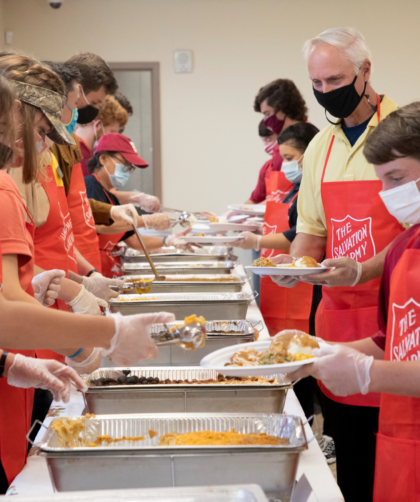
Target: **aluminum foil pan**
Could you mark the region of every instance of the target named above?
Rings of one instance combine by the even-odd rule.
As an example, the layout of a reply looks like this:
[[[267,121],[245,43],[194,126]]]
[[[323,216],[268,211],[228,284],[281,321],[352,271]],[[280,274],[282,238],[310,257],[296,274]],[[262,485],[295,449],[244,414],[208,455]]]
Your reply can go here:
[[[150,254],[153,256],[165,256],[172,255],[185,256],[186,259],[191,256],[228,256],[228,248],[225,246],[207,246],[202,248],[201,248],[195,253],[184,252],[174,247],[161,248],[158,253],[151,252]],[[128,248],[125,255],[130,257],[133,256],[146,256],[141,252],[132,248]]]
[[[201,451],[235,452],[244,451],[300,451],[307,448],[307,441],[301,417],[277,414],[181,413],[175,414],[104,415],[86,420],[86,428],[89,432],[85,439],[90,442],[96,438],[93,436],[107,435],[115,439],[126,437],[146,437],[140,441],[134,441],[126,440],[93,448],[87,447],[66,448],[61,446],[57,435],[50,425],[40,445],[40,451],[58,453],[87,452],[96,456],[102,452],[111,452],[134,451],[147,453],[162,454],[168,451],[196,452]],[[274,445],[181,446],[159,447],[159,437],[168,433],[183,433],[201,431],[210,431],[222,432],[233,430],[240,433],[265,433],[290,440],[288,445]],[[157,435],[151,439],[149,435],[150,430],[156,431]],[[84,437],[86,431],[81,431],[80,438]]]
[[[170,269],[189,268],[193,269],[208,268],[212,268],[216,269],[221,268],[233,268],[235,264],[231,261],[224,261],[220,262],[216,261],[204,261],[202,262],[187,261],[183,262],[160,262],[155,265],[157,269],[161,268]],[[127,271],[132,270],[146,269],[150,269],[149,263],[145,262],[146,263],[141,262],[139,263],[123,263],[122,269]]]
[[[254,329],[254,327],[250,321],[244,320],[220,320],[215,321],[210,321],[206,323],[205,327],[208,337],[235,336],[246,337],[246,342],[251,336],[253,341],[256,335]],[[166,330],[166,328],[164,324],[155,324],[151,326],[150,331],[151,335],[157,335]],[[172,323],[168,323],[166,326],[171,328],[184,323],[184,321],[175,321]]]
[[[208,274],[197,275],[191,274],[181,274],[177,275],[168,275],[165,281],[158,281],[154,280],[154,284],[169,284],[167,285],[183,283],[189,284],[193,283],[196,284],[207,283],[214,284],[212,283],[223,284],[232,283],[244,285],[248,281],[248,277],[244,276],[231,274],[232,275]],[[154,279],[155,275],[131,275],[129,276],[124,276],[125,283],[130,283],[137,279]],[[224,278],[221,282],[220,278]]]
[[[173,302],[177,303],[184,302],[201,302],[199,301],[210,302],[248,301],[250,302],[254,299],[254,295],[240,291],[239,293],[167,293],[145,294],[140,295],[136,294],[130,295],[132,294],[123,295],[118,298],[109,300],[111,304],[131,303],[162,302],[162,303]]]

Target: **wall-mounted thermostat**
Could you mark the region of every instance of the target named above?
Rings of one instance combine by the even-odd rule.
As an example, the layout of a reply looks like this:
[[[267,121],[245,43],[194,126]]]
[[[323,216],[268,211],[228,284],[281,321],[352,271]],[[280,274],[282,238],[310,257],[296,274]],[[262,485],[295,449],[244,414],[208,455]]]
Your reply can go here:
[[[192,51],[188,50],[180,50],[174,52],[174,67],[176,73],[192,73]]]

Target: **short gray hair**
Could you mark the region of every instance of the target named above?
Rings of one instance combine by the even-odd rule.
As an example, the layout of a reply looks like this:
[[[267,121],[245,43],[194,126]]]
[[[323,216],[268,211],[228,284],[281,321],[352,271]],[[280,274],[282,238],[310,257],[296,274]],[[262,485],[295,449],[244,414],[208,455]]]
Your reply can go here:
[[[306,61],[308,61],[310,55],[315,46],[324,44],[328,44],[343,50],[350,62],[354,65],[355,73],[357,74],[364,61],[367,59],[371,60],[371,53],[366,44],[365,38],[356,28],[348,27],[342,27],[340,28],[334,28],[326,30],[317,36],[311,39],[306,41],[303,47],[303,54]]]

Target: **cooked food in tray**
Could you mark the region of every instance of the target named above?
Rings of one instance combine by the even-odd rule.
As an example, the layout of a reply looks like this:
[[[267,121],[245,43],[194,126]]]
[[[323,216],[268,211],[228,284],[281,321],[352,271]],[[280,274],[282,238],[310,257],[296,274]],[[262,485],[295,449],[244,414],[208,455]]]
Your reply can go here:
[[[289,438],[280,438],[276,436],[271,436],[264,433],[247,433],[249,434],[238,433],[233,429],[228,432],[202,431],[192,432],[183,434],[175,433],[168,433],[159,437],[159,446],[200,446],[217,445],[221,446],[232,445],[289,445]]]
[[[303,332],[296,330],[285,330],[274,337],[268,350],[266,351],[260,351],[250,348],[246,348],[234,353],[231,358],[230,362],[226,366],[252,366],[269,365],[300,361],[307,359],[313,358],[312,351],[315,348],[319,348],[318,342],[311,336]]]
[[[189,380],[175,380],[167,379],[161,380],[156,377],[136,376],[134,375],[130,376],[131,370],[123,370],[123,375],[117,378],[102,378],[87,381],[88,386],[103,387],[126,385],[212,385],[254,385],[267,384],[278,385],[279,383],[276,375],[274,378],[254,377],[225,377],[221,375],[218,375],[217,379],[207,379],[199,380],[195,379]]]
[[[210,278],[203,276],[202,278],[198,276],[185,277],[179,276],[179,278],[173,277],[170,278],[166,277],[165,282],[208,282],[235,283],[239,282],[239,278],[235,276],[225,275],[227,276],[219,276]]]
[[[293,259],[293,263],[283,264],[275,264],[272,260],[262,257],[259,258],[253,262],[252,266],[257,267],[270,267],[293,268],[318,268],[322,266],[313,258],[308,256],[305,256],[298,259]]]
[[[204,317],[200,316],[198,316],[194,314],[194,315],[189,316],[184,318],[184,324],[178,324],[170,328],[169,332],[172,333],[177,329],[178,329],[189,324],[196,323],[198,323],[202,325],[206,325],[206,321]]]

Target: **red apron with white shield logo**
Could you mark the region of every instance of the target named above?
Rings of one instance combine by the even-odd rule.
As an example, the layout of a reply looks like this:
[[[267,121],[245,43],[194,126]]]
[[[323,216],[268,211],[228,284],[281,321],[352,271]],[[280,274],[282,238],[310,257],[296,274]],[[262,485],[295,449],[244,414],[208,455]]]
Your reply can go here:
[[[86,193],[86,187],[80,163],[73,166],[72,171],[69,192],[67,195],[67,201],[73,226],[76,247],[86,260],[90,262],[96,270],[101,271],[101,260],[99,248],[99,240],[96,231],[94,219]]]
[[[122,276],[120,256],[113,256],[112,252],[118,243],[125,234],[127,232],[120,232],[120,233],[108,235],[103,234],[99,234],[99,245],[101,261],[102,274],[106,277],[111,278],[115,276]],[[110,204],[115,205],[111,198],[108,195],[105,189],[103,190],[109,200]],[[95,179],[100,183],[98,178],[94,173]]]
[[[368,260],[383,250],[404,229],[393,216],[389,214],[379,195],[383,185],[379,180],[357,181],[324,182],[325,173],[335,136],[333,136],[328,151],[321,180],[321,193],[327,226],[327,238],[326,259],[348,257],[360,262]],[[323,298],[316,313],[316,335],[328,341],[347,342],[363,339],[373,335],[378,331],[377,318],[377,309],[380,277],[365,284],[349,287],[323,287]],[[335,396],[319,382],[322,391],[330,398],[341,403],[359,406],[380,406],[380,394],[356,395],[344,397]]]
[[[273,282],[269,277],[261,278],[261,290],[260,308],[266,325],[270,335],[273,336],[283,329],[296,329],[308,332],[313,293],[313,286],[305,283],[300,283],[294,288],[286,288],[280,287]],[[288,211],[294,200],[298,194],[289,203],[285,204],[280,202],[267,202],[263,231],[263,235],[274,234],[281,233],[289,229]],[[279,250],[269,249],[261,249],[261,256],[268,258],[281,254],[287,253]]]
[[[28,443],[26,439],[26,435],[30,429],[33,405],[34,393],[34,388],[25,389],[8,385],[6,378],[0,378],[0,457],[3,469],[10,484],[23,468],[26,462]],[[31,222],[26,224],[26,237],[33,255],[33,240],[35,225],[25,206],[23,206]],[[17,350],[4,348],[7,351],[16,354],[20,354],[27,357],[35,357],[35,350]],[[20,281],[20,287],[33,297],[33,291],[31,282],[24,282]],[[32,274],[25,273],[23,277],[33,276],[33,258],[24,267],[32,267]],[[0,289],[1,287],[1,250],[0,252]]]
[[[68,278],[68,271],[71,270],[77,273],[77,266],[74,251],[74,238],[71,219],[68,209],[64,186],[59,186],[61,181],[57,174],[51,166],[48,166],[46,174],[47,178],[43,185],[49,200],[50,208],[46,223],[36,229],[34,237],[35,253],[35,264],[40,267],[46,270],[57,269],[64,270]],[[44,359],[54,359],[60,362],[64,362],[64,357],[49,350],[36,350],[37,357]],[[58,300],[49,308],[53,308],[65,311],[70,311],[64,300]]]
[[[283,159],[280,155],[278,146],[273,150],[272,163],[272,169],[277,169],[269,171],[268,175],[265,179],[266,191],[266,196],[270,201],[275,202],[281,202],[288,194],[292,189],[294,184],[288,181],[281,169]]]
[[[382,393],[381,398],[379,421],[379,429],[377,437],[374,495],[374,502],[392,502],[396,501],[415,502],[420,501],[420,399]],[[385,358],[389,361],[420,361],[420,290],[419,286],[420,268],[420,249],[412,249],[413,243],[420,233],[420,226],[391,274]]]

